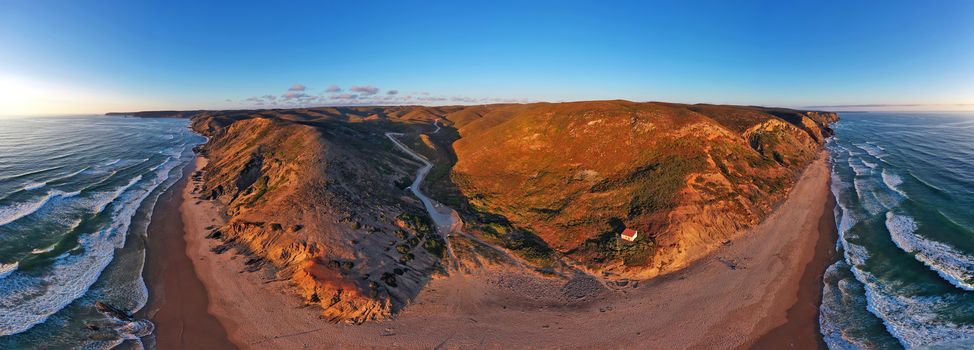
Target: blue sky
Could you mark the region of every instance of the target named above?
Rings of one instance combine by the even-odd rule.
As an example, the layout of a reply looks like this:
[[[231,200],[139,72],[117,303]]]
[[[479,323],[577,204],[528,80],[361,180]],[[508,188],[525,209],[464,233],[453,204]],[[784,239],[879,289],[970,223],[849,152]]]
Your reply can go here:
[[[754,104],[795,107],[872,104],[917,104],[949,109],[958,104],[974,104],[974,1],[639,1],[610,3],[606,1],[441,1],[272,2],[126,1],[35,1],[7,0],[0,3],[0,115],[78,113],[141,109],[239,108],[323,104],[462,104],[513,101],[556,101],[623,98],[628,100]]]

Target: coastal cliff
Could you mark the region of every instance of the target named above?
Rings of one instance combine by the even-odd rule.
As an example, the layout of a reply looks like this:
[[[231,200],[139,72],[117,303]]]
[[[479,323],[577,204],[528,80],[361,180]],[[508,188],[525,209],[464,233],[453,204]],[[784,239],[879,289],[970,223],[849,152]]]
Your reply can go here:
[[[503,217],[504,226],[541,239],[556,252],[605,275],[645,278],[680,269],[762,221],[788,193],[802,171],[818,155],[825,140],[833,131],[827,126],[838,119],[835,113],[753,107],[600,101],[571,103],[473,107],[481,109],[475,118],[455,118],[461,138],[453,145],[458,159],[451,175],[476,212]],[[488,237],[506,234],[493,222],[475,228]],[[636,229],[640,235],[633,243],[622,240],[619,235],[624,228]]]
[[[753,107],[595,101],[577,103],[435,107],[353,107],[255,111],[199,112],[192,117],[192,129],[211,139],[197,151],[209,159],[195,191],[204,199],[218,201],[225,209],[227,224],[214,228],[209,236],[223,242],[213,252],[222,253],[231,249],[247,256],[248,271],[266,271],[272,278],[290,280],[308,304],[319,305],[328,320],[357,323],[391,316],[408,305],[435,275],[449,273],[448,243],[463,248],[485,243],[513,253],[534,269],[548,273],[577,269],[612,278],[646,278],[677,270],[745,232],[765,218],[788,193],[803,170],[817,157],[837,114]],[[434,164],[423,190],[436,200],[457,210],[463,222],[462,230],[477,241],[453,234],[449,243],[440,238],[419,201],[406,190],[420,164],[394,146],[383,133],[404,132],[403,141]],[[469,248],[456,259],[478,261],[487,250]],[[627,227],[640,233],[634,242],[623,241],[618,234]]]
[[[359,322],[386,317],[409,302],[440,266],[443,242],[433,234],[420,205],[394,185],[398,179],[409,176],[416,166],[398,156],[368,121],[354,122],[347,120],[292,121],[277,115],[214,113],[204,113],[193,117],[192,128],[211,140],[197,151],[210,160],[199,176],[202,185],[195,190],[204,198],[222,203],[229,219],[225,225],[215,228],[209,236],[226,242],[214,250],[218,254],[233,247],[249,257],[247,264],[252,272],[267,267],[276,277],[291,280],[309,304],[321,305],[325,318],[336,321]]]

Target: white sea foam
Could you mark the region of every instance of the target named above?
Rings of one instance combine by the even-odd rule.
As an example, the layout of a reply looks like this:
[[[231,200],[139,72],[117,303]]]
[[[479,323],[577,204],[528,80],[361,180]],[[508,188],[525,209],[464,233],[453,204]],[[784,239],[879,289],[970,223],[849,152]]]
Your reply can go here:
[[[138,175],[131,179],[127,184],[108,192],[100,192],[100,196],[96,197],[90,207],[92,207],[95,213],[101,212],[110,204],[122,195],[126,191],[142,179],[142,175]]]
[[[52,179],[45,181],[48,183],[55,182],[71,178],[80,174],[91,168],[88,166],[85,167],[79,170],[62,176],[56,177]]]
[[[918,226],[914,219],[909,216],[896,214],[892,212],[887,212],[886,226],[894,243],[901,249],[912,254],[918,261],[922,262],[950,283],[959,288],[969,291],[974,291],[974,257],[963,253],[947,244],[931,240],[916,234]]]
[[[886,209],[889,209],[883,207],[876,195],[873,180],[862,178],[855,178],[853,181],[853,186],[858,197],[860,206],[866,210],[871,215],[878,215]]]
[[[171,157],[168,157],[162,162],[150,168],[150,171],[155,171],[159,169],[161,167],[165,165],[171,160],[174,158],[170,156]]]
[[[4,264],[0,264],[0,280],[4,279],[6,277],[16,271],[19,265],[19,262],[12,262],[14,263]]]
[[[873,316],[865,310],[867,302],[860,283],[851,276],[844,276],[850,267],[844,260],[840,260],[826,268],[823,279],[823,287],[822,302],[819,308],[819,322],[821,334],[829,349],[835,350],[840,349],[844,350],[865,349],[874,348],[878,345],[862,334],[862,327],[867,324]]]
[[[845,327],[844,323],[846,315],[841,301],[844,297],[841,292],[837,287],[832,285],[831,280],[837,278],[837,271],[838,267],[841,262],[836,262],[828,267],[824,275],[824,279],[822,301],[819,308],[820,312],[819,319],[820,330],[826,343],[830,349],[853,349],[862,348],[849,340],[843,335]]]
[[[41,278],[15,275],[11,278],[0,280],[0,336],[20,333],[44,321],[50,316],[85,294],[101,273],[112,260],[115,250],[124,246],[127,232],[135,213],[140,205],[158,185],[165,182],[171,169],[176,166],[175,162],[156,172],[156,179],[148,185],[126,194],[124,189],[129,188],[141,179],[141,175],[116,192],[122,194],[118,199],[118,205],[113,206],[112,220],[109,226],[94,233],[83,235],[78,238],[84,253],[78,254],[67,254],[52,265],[51,271]]]
[[[849,157],[847,162],[850,167],[855,173],[858,176],[863,176],[871,174],[871,168],[861,165],[857,158]]]
[[[24,185],[21,189],[22,191],[26,191],[41,188],[47,185],[47,181],[43,181],[41,182],[30,182]]]
[[[44,248],[36,249],[32,249],[31,253],[36,255],[37,254],[43,254],[51,251],[58,245],[54,244],[51,245]]]
[[[90,167],[86,167],[82,169],[72,173],[57,177],[41,181],[31,181],[25,184],[21,187],[19,191],[28,191],[42,188],[46,186],[50,183],[70,178],[79,174],[88,169]]]
[[[900,341],[902,345],[908,348],[921,348],[934,347],[947,344],[965,343],[974,341],[974,327],[959,325],[940,319],[936,311],[951,306],[951,300],[941,297],[911,297],[898,295],[892,290],[879,283],[877,278],[859,268],[869,257],[864,248],[850,243],[844,239],[840,239],[844,248],[844,256],[856,279],[863,284],[866,292],[867,310],[881,319],[888,332]]]
[[[851,227],[855,225],[856,221],[852,213],[842,200],[841,195],[842,191],[850,187],[847,183],[843,182],[837,173],[833,170],[831,174],[831,179],[832,179],[830,187],[833,195],[836,200],[837,204],[835,212],[836,221],[838,225],[837,229],[840,236],[843,236]]]
[[[187,144],[181,144],[174,147],[160,150],[158,152],[159,154],[168,155],[171,159],[172,157],[176,157],[178,158],[185,150],[185,145]]]
[[[895,244],[905,251],[911,252],[919,260],[958,287],[967,290],[956,282],[970,283],[973,279],[962,280],[966,276],[974,276],[974,257],[962,254],[949,245],[931,240],[917,234],[916,224],[910,217],[898,218],[886,213],[902,199],[890,191],[885,191],[877,176],[865,176],[864,169],[856,169],[860,162],[870,170],[879,169],[881,164],[891,164],[883,158],[889,154],[883,147],[871,142],[853,145],[870,156],[861,155],[859,161],[837,158],[843,165],[848,162],[850,169],[857,174],[857,179],[850,179],[859,199],[845,200],[856,206],[849,211],[840,199],[835,213],[839,226],[840,244],[843,248],[844,257],[857,281],[863,284],[865,301],[868,311],[880,318],[887,330],[906,348],[974,348],[974,326],[953,323],[945,311],[956,309],[958,301],[957,296],[921,296],[904,293],[901,285],[885,281],[863,269],[870,256],[866,247],[850,243],[857,233],[847,232],[852,225],[843,224],[843,216],[850,212],[852,216],[845,220],[853,222],[856,214],[876,215],[887,214],[887,225]],[[851,337],[833,320],[825,319],[826,315],[845,317],[849,315],[835,314],[837,306],[828,297],[838,297],[835,285],[826,284],[823,290],[820,324],[826,342],[832,349],[843,348],[864,348]],[[881,173],[883,183],[892,190],[905,196],[901,188],[904,181],[891,171]],[[833,174],[833,191],[838,199],[843,195],[849,195],[838,178],[837,174]],[[853,298],[858,295],[854,294],[844,296]]]
[[[66,257],[53,264],[51,270],[41,278],[17,275],[0,281],[0,336],[19,333],[41,322],[82,295],[97,278],[99,274],[110,261],[113,253],[113,245],[104,241],[111,233],[111,228],[80,238],[86,253]]]
[[[80,192],[65,192],[57,190],[51,190],[45,195],[28,202],[24,202],[14,203],[0,208],[0,226],[2,226],[18,220],[35,212],[41,208],[52,199],[72,197],[78,195]]]
[[[868,305],[867,309],[882,320],[890,334],[899,340],[903,346],[909,349],[918,348],[941,348],[947,344],[968,343],[974,342],[974,327],[956,324],[942,319],[937,310],[943,310],[955,303],[949,297],[921,296],[912,297],[899,295],[885,286],[871,282],[864,282]],[[877,278],[854,267],[853,270],[860,282],[874,280]]]
[[[881,173],[884,184],[890,189],[898,193],[904,197],[904,198],[908,198],[908,195],[899,187],[903,182],[902,178],[898,175],[890,172],[886,169],[882,169],[882,175]]]
[[[871,156],[881,159],[885,157],[886,155],[883,148],[872,144],[866,143],[856,143],[855,146],[861,149]]]
[[[833,141],[830,145],[833,151],[833,154],[837,156],[841,154],[839,153],[847,154],[849,153],[849,149],[848,149],[837,142]]]

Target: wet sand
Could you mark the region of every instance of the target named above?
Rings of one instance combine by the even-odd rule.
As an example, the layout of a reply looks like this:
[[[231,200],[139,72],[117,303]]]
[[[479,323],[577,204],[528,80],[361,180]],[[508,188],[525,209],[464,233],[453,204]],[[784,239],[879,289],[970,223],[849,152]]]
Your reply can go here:
[[[191,164],[186,167],[181,179],[161,195],[154,208],[148,234],[146,264],[143,274],[149,288],[149,300],[147,306],[139,312],[139,317],[150,318],[155,325],[155,343],[158,349],[231,349],[236,348],[228,341],[227,334],[218,319],[208,312],[209,298],[206,289],[197,276],[186,250],[186,242],[183,236],[185,232],[180,207],[183,202],[183,191],[195,166]],[[148,344],[154,339],[145,339]]]
[[[500,348],[517,347],[584,347],[693,349],[766,347],[785,348],[816,348],[821,345],[817,332],[817,301],[822,288],[818,282],[834,240],[828,166],[824,154],[807,169],[787,200],[763,223],[685,269],[656,279],[607,288],[582,278],[567,280],[544,278],[506,268],[487,268],[468,274],[457,274],[433,279],[410,306],[392,320],[354,325],[334,324],[321,320],[314,307],[306,307],[285,282],[269,279],[258,273],[243,273],[243,260],[230,253],[215,255],[208,250],[219,243],[204,238],[210,225],[220,225],[219,208],[211,202],[194,199],[190,182],[184,186],[181,210],[186,229],[187,250],[203,284],[209,287],[210,310],[224,326],[231,341],[242,348],[403,347],[411,348],[456,347]],[[198,168],[205,164],[202,158],[197,163]]]
[[[822,282],[824,274],[828,267],[835,262],[837,258],[836,243],[838,236],[837,228],[833,211],[836,205],[836,199],[830,194],[819,223],[819,238],[816,243],[814,259],[806,265],[801,280],[798,292],[798,298],[789,308],[787,312],[787,322],[760,336],[756,342],[752,345],[751,349],[827,349],[819,328],[819,308],[822,298]]]

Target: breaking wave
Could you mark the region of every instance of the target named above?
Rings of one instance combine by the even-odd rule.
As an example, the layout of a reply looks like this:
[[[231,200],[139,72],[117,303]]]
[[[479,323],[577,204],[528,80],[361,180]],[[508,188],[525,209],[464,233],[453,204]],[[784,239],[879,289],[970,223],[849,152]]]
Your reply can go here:
[[[55,199],[72,197],[81,193],[79,192],[65,192],[57,190],[52,190],[45,195],[29,202],[24,202],[14,203],[0,208],[0,227],[18,220],[24,217],[32,214],[40,209],[50,201]]]
[[[57,246],[57,244],[52,244],[52,245],[39,249],[32,249],[31,253],[36,255],[37,254],[42,254],[50,252],[54,250]]]
[[[94,200],[93,208],[95,213],[102,212],[105,208],[107,206],[113,202],[126,191],[137,183],[142,179],[142,175],[138,175],[129,180],[127,184],[108,192],[101,192],[102,195]]]
[[[85,167],[80,170],[64,175],[41,181],[31,181],[25,184],[21,187],[19,191],[29,191],[42,188],[52,183],[59,182],[64,180],[69,179],[89,169],[91,167]]]
[[[895,214],[891,211],[886,214],[886,226],[894,243],[902,250],[912,254],[919,261],[923,263],[943,278],[955,286],[968,291],[974,291],[974,257],[960,252],[949,245],[922,237],[916,234],[918,226],[914,219],[908,216]]]
[[[941,320],[937,311],[952,306],[951,301],[942,297],[902,296],[880,283],[879,279],[857,267],[864,264],[870,258],[864,247],[849,243],[845,238],[840,238],[844,251],[845,260],[856,280],[864,286],[867,310],[879,318],[888,332],[908,348],[924,347],[934,345],[974,342],[974,327],[959,325]],[[834,333],[828,335],[829,328],[823,328],[823,336],[831,336],[830,340],[839,344]],[[820,320],[820,322],[835,322],[835,320]],[[820,308],[833,306],[823,304]],[[827,291],[823,286],[823,293]],[[829,317],[826,313],[822,317]]]
[[[840,192],[844,189],[851,187],[840,179],[841,178],[833,171],[831,177],[832,180],[830,186],[833,195],[836,200],[837,205],[835,211],[836,221],[838,225],[838,235],[842,236],[855,225],[856,219],[852,216],[852,212],[846,206],[843,201],[838,200],[840,198]]]
[[[109,204],[113,203],[110,223],[107,227],[89,234],[83,234],[78,238],[81,248],[80,253],[63,255],[51,266],[51,271],[39,278],[25,275],[14,275],[0,281],[0,336],[10,335],[22,332],[44,321],[49,317],[86,293],[113,259],[115,250],[124,245],[129,227],[137,209],[153,190],[168,179],[170,172],[178,163],[172,162],[156,172],[156,178],[145,187],[130,191],[128,190],[142,179],[142,175],[138,175],[126,184],[98,200],[97,213],[106,210]]]
[[[15,271],[16,271],[19,265],[19,262],[12,262],[14,263],[4,264],[0,264],[0,280],[11,274]]]
[[[906,198],[910,197],[903,191],[898,187],[904,183],[901,177],[888,171],[887,169],[883,169],[881,174],[884,184],[890,189],[896,192]]]
[[[974,154],[969,142],[973,134],[947,125],[963,118],[955,116],[876,114],[850,116],[833,128],[843,137],[828,145],[832,152],[832,191],[838,201],[834,213],[839,234],[838,247],[844,258],[829,267],[824,275],[819,324],[825,342],[831,349],[942,348],[974,349],[974,293],[974,247],[964,240],[973,235],[974,212],[970,205],[974,190],[974,163],[967,162]],[[915,133],[914,127],[926,128],[933,126],[938,128]]]
[[[186,151],[204,139],[192,133],[186,120],[153,120],[104,117],[80,118],[55,118],[40,120],[26,119],[4,125],[0,156],[0,349],[15,349],[36,347],[102,349],[120,345],[120,339],[92,338],[116,333],[126,340],[124,344],[139,347],[139,338],[153,333],[150,322],[106,322],[105,315],[92,312],[91,301],[100,300],[132,312],[144,307],[148,293],[141,275],[145,246],[127,238],[129,234],[142,236],[150,218],[152,205],[164,189],[177,181],[180,173],[176,169],[190,160]],[[46,123],[41,129],[34,123]]]
[[[853,169],[853,170],[857,176],[863,176],[871,174],[872,168],[862,165],[855,161],[857,158],[850,157],[847,161],[849,167]]]
[[[41,188],[47,185],[47,184],[46,180],[45,182],[30,182],[24,185],[21,189],[21,191],[26,191]]]
[[[886,155],[883,148],[879,146],[868,143],[856,143],[855,146],[861,149],[871,156],[880,159],[884,158]]]
[[[30,171],[18,174],[8,176],[4,177],[0,177],[0,181],[3,181],[15,179],[27,177],[33,175],[45,173],[50,171],[57,170],[63,168],[63,166],[57,166],[53,167],[50,167],[42,169]]]
[[[875,215],[889,208],[883,208],[874,190],[875,186],[871,180],[860,178],[853,178],[853,187],[862,207],[867,210],[868,214]]]
[[[819,308],[820,313],[819,324],[823,338],[829,349],[835,350],[839,349],[846,350],[895,348],[899,346],[899,341],[891,336],[885,337],[877,337],[869,335],[885,328],[881,320],[871,313],[867,311],[868,303],[863,285],[854,276],[846,260],[839,260],[828,267],[823,277],[823,287],[822,302]]]
[[[920,296],[911,297],[899,295],[880,284],[865,281],[874,281],[875,277],[863,272],[854,266],[852,270],[860,281],[864,283],[866,292],[867,310],[876,315],[882,320],[887,330],[905,346],[909,348],[924,348],[942,346],[946,344],[963,344],[974,345],[974,328],[942,320],[938,311],[950,308],[953,304],[949,298],[933,296],[928,297]]]

